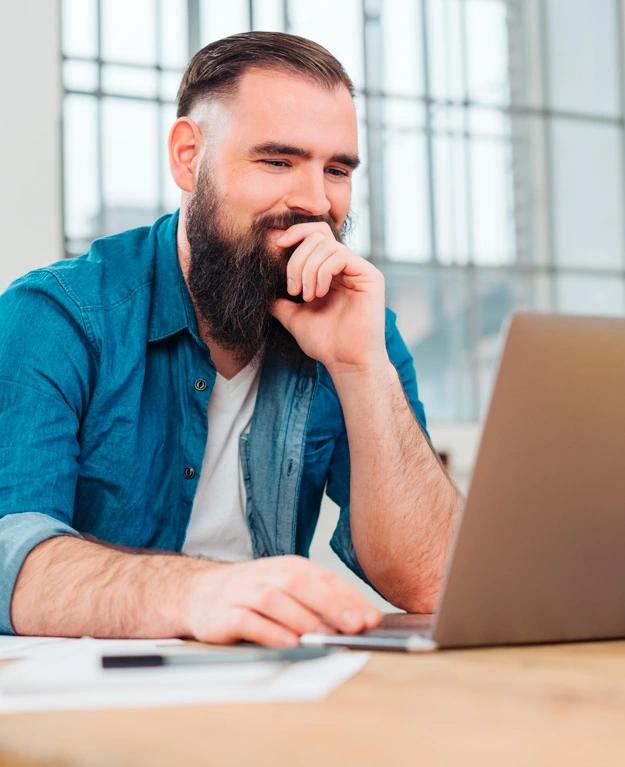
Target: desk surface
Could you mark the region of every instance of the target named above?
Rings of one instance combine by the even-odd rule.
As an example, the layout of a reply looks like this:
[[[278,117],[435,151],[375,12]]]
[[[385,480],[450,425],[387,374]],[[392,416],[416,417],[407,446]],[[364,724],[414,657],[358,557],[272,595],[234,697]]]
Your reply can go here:
[[[0,767],[58,767],[62,765],[98,767],[192,767],[196,765],[299,766],[439,765],[446,767],[496,764],[505,767],[517,765],[583,767],[625,764],[625,641],[601,643],[452,651],[416,655],[376,653],[362,672],[323,701],[314,703],[211,706],[142,710],[55,713],[0,716]]]

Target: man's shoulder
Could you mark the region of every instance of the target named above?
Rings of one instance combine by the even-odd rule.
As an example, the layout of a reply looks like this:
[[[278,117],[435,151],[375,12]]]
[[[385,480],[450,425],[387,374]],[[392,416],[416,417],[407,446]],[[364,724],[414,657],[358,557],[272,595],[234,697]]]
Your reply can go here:
[[[155,231],[161,219],[154,226],[137,228],[114,235],[95,240],[87,253],[77,258],[58,262],[23,278],[26,283],[31,279],[42,280],[41,273],[48,274],[56,280],[65,292],[81,310],[111,309],[128,301],[143,288],[150,286],[153,280],[156,251],[156,240]]]
[[[159,240],[170,235],[168,224],[172,221],[173,215],[167,215],[160,218],[151,226],[140,227],[95,240],[85,254],[76,258],[60,261],[28,273],[14,282],[5,293],[9,294],[15,291],[21,294],[34,291],[38,293],[48,294],[53,298],[64,297],[81,311],[109,310],[127,303],[144,289],[149,294],[155,278],[156,260]]]

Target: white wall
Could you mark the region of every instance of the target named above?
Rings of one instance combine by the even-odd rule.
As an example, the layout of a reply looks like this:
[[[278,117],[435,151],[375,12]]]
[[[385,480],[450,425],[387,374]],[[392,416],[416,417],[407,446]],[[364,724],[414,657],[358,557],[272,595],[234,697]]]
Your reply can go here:
[[[0,2],[0,92],[2,96],[2,115],[0,121],[0,229],[2,236],[0,247],[0,291],[4,290],[12,280],[30,270],[63,258],[61,190],[61,156],[60,149],[61,93],[58,3],[54,0],[29,0],[20,2]]]

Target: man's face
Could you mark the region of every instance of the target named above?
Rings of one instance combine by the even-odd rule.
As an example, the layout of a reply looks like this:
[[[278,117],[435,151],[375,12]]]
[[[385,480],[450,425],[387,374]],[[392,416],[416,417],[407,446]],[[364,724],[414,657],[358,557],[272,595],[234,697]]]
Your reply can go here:
[[[292,338],[269,314],[270,304],[279,296],[286,296],[286,264],[294,248],[283,250],[273,243],[283,230],[296,223],[325,219],[340,240],[339,230],[346,225],[351,199],[351,175],[358,158],[355,109],[350,95],[344,87],[330,92],[299,78],[274,72],[252,71],[243,76],[236,97],[230,102],[209,104],[200,115],[192,115],[201,126],[207,147],[199,169],[195,191],[187,207],[187,235],[192,253],[188,281],[199,314],[208,326],[208,334],[217,344],[247,361],[264,343],[278,351],[289,363],[301,366],[302,356]]]
[[[223,216],[232,224],[234,232],[244,233],[261,216],[296,211],[308,216],[329,216],[340,229],[351,206],[351,162],[357,161],[358,150],[356,113],[353,100],[345,87],[328,91],[299,77],[274,71],[250,70],[241,79],[233,100],[211,103],[199,116],[213,183],[222,203]]]

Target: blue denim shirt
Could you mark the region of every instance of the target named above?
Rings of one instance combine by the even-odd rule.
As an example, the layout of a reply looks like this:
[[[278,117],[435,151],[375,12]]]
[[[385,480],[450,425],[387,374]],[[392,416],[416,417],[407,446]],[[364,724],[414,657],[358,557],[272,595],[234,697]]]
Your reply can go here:
[[[0,296],[0,633],[14,633],[10,618],[10,604],[15,581],[25,558],[35,545],[53,536],[90,534],[108,542],[134,547],[180,551],[184,543],[208,435],[207,408],[217,371],[199,334],[195,314],[178,261],[176,242],[178,214],[162,217],[154,225],[96,241],[85,256],[27,274]],[[246,510],[255,558],[293,553],[306,556],[314,533],[324,489],[342,510],[330,545],[346,565],[366,581],[352,546],[349,516],[349,451],[341,407],[329,373],[318,363],[316,376],[296,374],[270,355],[263,362],[258,396],[249,434],[241,438],[240,455],[247,496]],[[416,416],[425,429],[424,410],[419,400],[412,359],[395,326],[394,314],[387,312],[387,348]]]

